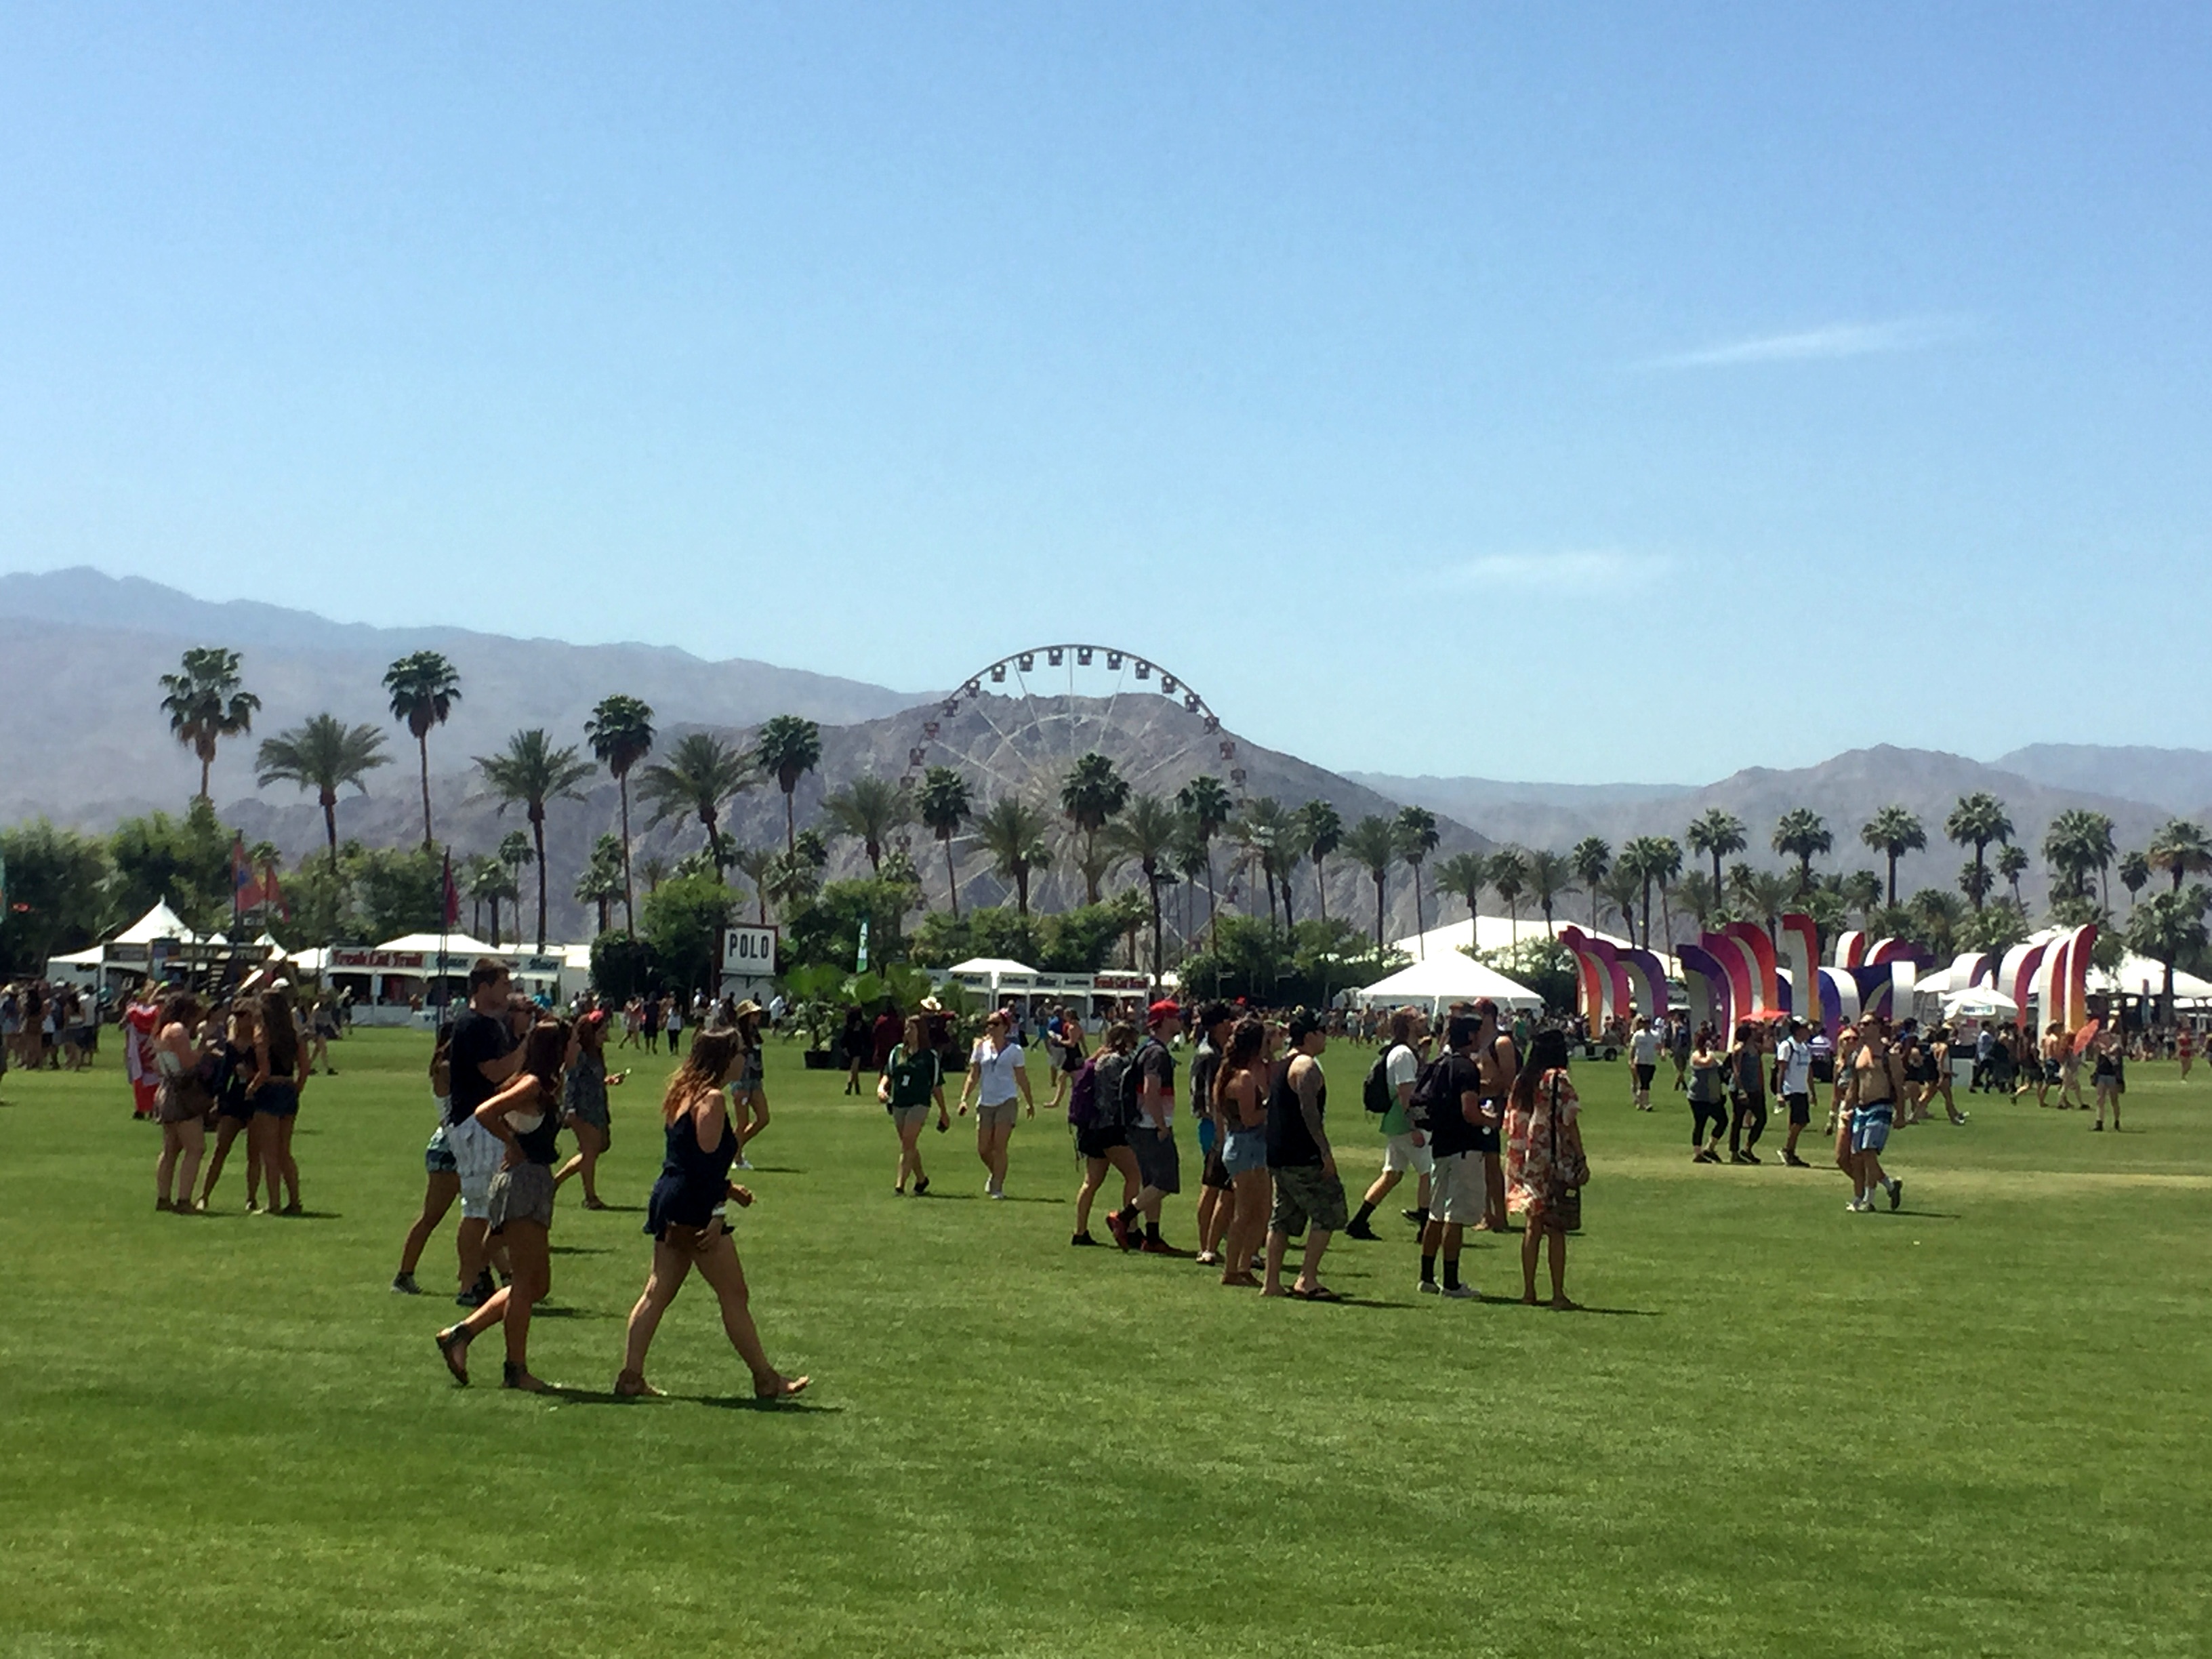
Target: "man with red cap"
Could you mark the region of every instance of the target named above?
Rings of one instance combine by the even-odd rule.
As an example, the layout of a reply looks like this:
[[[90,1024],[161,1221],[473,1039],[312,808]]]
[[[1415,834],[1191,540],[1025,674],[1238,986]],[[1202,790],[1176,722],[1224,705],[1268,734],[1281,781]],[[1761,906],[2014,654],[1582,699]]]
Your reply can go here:
[[[1164,1197],[1180,1192],[1179,1156],[1173,1133],[1176,1061],[1168,1044],[1182,1031],[1181,1011],[1174,1000],[1164,1000],[1152,1004],[1147,1015],[1147,1036],[1136,1051],[1127,1075],[1135,1092],[1134,1110],[1125,1115],[1129,1125],[1128,1138],[1144,1185],[1131,1205],[1109,1217],[1109,1225],[1121,1246],[1157,1255],[1177,1255],[1161,1237],[1160,1219]],[[1144,1223],[1140,1243],[1134,1229],[1139,1214]]]

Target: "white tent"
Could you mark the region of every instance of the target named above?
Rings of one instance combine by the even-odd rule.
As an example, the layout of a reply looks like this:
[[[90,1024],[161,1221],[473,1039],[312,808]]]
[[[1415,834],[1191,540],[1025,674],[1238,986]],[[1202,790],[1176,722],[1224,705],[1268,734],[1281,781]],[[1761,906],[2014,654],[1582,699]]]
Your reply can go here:
[[[2157,996],[2163,994],[2165,969],[2161,963],[2130,952],[2124,957],[2117,969],[2109,974],[2093,967],[2087,979],[2089,990],[2099,993]],[[2173,994],[2178,1003],[2201,1002],[2212,998],[2212,984],[2199,977],[2177,969],[2173,976]]]
[[[164,900],[159,902],[135,923],[118,934],[111,943],[129,945],[146,945],[158,940],[192,940],[195,937],[193,932]]]
[[[1393,940],[1394,948],[1421,962],[1441,955],[1462,954],[1470,943],[1484,952],[1504,951],[1547,936],[1547,927],[1540,915],[1520,918],[1517,923],[1509,918],[1485,915],[1473,920],[1464,919]],[[1560,928],[1574,925],[1588,936],[1602,939],[1621,949],[1633,948],[1633,941],[1601,930],[1595,933],[1572,915],[1557,914],[1549,932],[1554,938]],[[1669,975],[1679,978],[1679,966],[1669,954],[1657,953]]]
[[[1370,986],[1348,994],[1351,1001],[1358,1006],[1427,1006],[1432,1016],[1440,1014],[1454,1002],[1470,1002],[1486,996],[1503,1007],[1538,1012],[1543,1006],[1540,995],[1455,949],[1430,956]]]
[[[1025,989],[1035,984],[1039,970],[1010,959],[976,957],[955,964],[947,972],[952,979],[972,988],[987,990],[994,997],[1003,987],[1016,987]]]

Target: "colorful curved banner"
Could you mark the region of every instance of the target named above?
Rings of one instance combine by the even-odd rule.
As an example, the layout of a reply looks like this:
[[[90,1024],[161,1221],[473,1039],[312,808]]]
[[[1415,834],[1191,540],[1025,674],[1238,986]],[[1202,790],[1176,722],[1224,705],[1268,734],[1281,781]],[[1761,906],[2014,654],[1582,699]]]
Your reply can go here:
[[[1589,948],[1589,939],[1577,927],[1570,924],[1560,927],[1556,938],[1575,963],[1580,991],[1581,1012],[1592,1031],[1601,1028],[1605,1022],[1609,975],[1595,952]]]
[[[1777,988],[1778,959],[1773,940],[1761,924],[1741,921],[1726,924],[1722,933],[1737,939],[1746,950],[1753,968],[1753,1012],[1777,1007],[1779,1001]]]
[[[2086,978],[2099,929],[2090,923],[2065,933],[2051,943],[2043,957],[2037,979],[2037,989],[2040,1004],[2039,1018],[2045,1025],[2056,1022],[2068,1034],[2077,1030],[2089,1020]]]
[[[1701,945],[1685,944],[1677,946],[1676,956],[1685,981],[1690,1018],[1694,1026],[1710,1024],[1723,1032],[1733,1028],[1731,981],[1724,963]]]
[[[1637,1012],[1648,1018],[1661,1018],[1667,1012],[1670,999],[1668,973],[1660,958],[1650,951],[1637,948],[1620,951],[1619,957]]]
[[[1732,1022],[1748,1018],[1756,1007],[1753,988],[1756,969],[1748,945],[1727,929],[1701,934],[1699,946],[1721,965],[1729,982]]]
[[[1850,970],[1834,968],[1820,969],[1820,1022],[1832,1041],[1839,1036],[1844,1024],[1856,1023],[1861,1012],[1858,987]]]
[[[1819,953],[1817,925],[1809,915],[1794,912],[1781,915],[1778,951],[1781,965],[1788,970],[1792,993],[1790,1003],[1793,1012],[1808,1015],[1816,1012],[1822,1002],[1818,992]]]
[[[1835,942],[1832,965],[1839,969],[1850,969],[1863,964],[1867,943],[1865,933],[1858,930],[1848,930],[1839,934]]]
[[[2019,1011],[2014,1021],[2020,1029],[2029,1029],[2031,1019],[2030,1006],[2039,969],[2048,947],[2045,943],[2025,943],[2013,946],[2006,952],[1999,971],[1997,988],[2013,1000]]]

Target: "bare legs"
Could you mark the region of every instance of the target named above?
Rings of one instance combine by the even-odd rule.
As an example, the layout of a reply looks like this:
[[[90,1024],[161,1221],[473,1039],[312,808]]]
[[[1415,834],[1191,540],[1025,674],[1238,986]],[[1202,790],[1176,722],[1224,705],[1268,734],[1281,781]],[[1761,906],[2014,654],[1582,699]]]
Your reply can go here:
[[[1562,1231],[1536,1224],[1525,1225],[1521,1249],[1524,1283],[1523,1303],[1533,1305],[1537,1303],[1535,1279],[1539,1250],[1545,1240],[1549,1240],[1550,1269],[1553,1308],[1564,1310],[1576,1307],[1565,1291],[1566,1234]]]
[[[977,1124],[977,1155],[988,1171],[987,1190],[994,1195],[1002,1195],[1008,1160],[1008,1150],[1012,1123],[994,1124],[985,1119]]]
[[[1271,1176],[1264,1167],[1237,1173],[1232,1178],[1232,1213],[1224,1248],[1223,1285],[1251,1287],[1259,1284],[1251,1273],[1250,1263],[1265,1235],[1273,1198]]]
[[[919,1152],[919,1139],[927,1116],[927,1110],[911,1113],[911,1121],[900,1121],[897,1126],[900,1150],[895,1190],[903,1194],[910,1176],[915,1182],[918,1193],[927,1180]]]
[[[243,1132],[247,1132],[248,1149],[246,1179],[248,1207],[252,1208],[258,1198],[262,1172],[253,1140],[249,1131],[250,1121],[225,1115],[220,1118],[215,1152],[208,1165],[199,1199],[200,1208],[206,1208],[222,1171],[234,1140]]]
[[[1332,1236],[1329,1231],[1310,1224],[1298,1272],[1288,1293],[1305,1297],[1319,1288],[1318,1267]],[[1267,1234],[1266,1276],[1262,1296],[1277,1297],[1286,1294],[1279,1279],[1289,1242],[1288,1234],[1273,1228]]]
[[[301,1208],[299,1173],[291,1150],[297,1115],[289,1114],[273,1119],[273,1129],[264,1156],[271,1208],[276,1207],[280,1180],[286,1196],[282,1209],[287,1213],[297,1213]]]
[[[460,1184],[457,1172],[440,1171],[428,1175],[422,1209],[406,1236],[398,1273],[403,1276],[412,1276],[428,1241],[459,1194]]]
[[[623,1372],[617,1382],[617,1393],[633,1395],[651,1392],[644,1379],[645,1359],[661,1319],[695,1265],[717,1296],[726,1335],[750,1372],[756,1397],[775,1400],[798,1394],[808,1384],[808,1377],[786,1378],[769,1363],[750,1312],[748,1287],[732,1241],[715,1229],[701,1235],[702,1245],[693,1249],[665,1238],[655,1243],[651,1274],[628,1322]],[[691,1233],[690,1229],[671,1229],[678,1237]]]
[[[550,1254],[547,1228],[532,1220],[508,1221],[498,1237],[507,1250],[512,1270],[512,1283],[498,1290],[456,1328],[465,1352],[466,1342],[497,1324],[504,1325],[507,1385],[528,1391],[544,1391],[545,1385],[527,1370],[527,1342],[534,1305],[550,1291]]]
[[[590,1123],[572,1116],[568,1121],[575,1135],[578,1149],[556,1174],[556,1189],[573,1176],[580,1176],[584,1189],[586,1207],[596,1209],[602,1206],[596,1188],[596,1164],[609,1146],[609,1139],[605,1132]]]
[[[162,1149],[156,1164],[157,1207],[190,1212],[204,1145],[204,1122],[199,1117],[192,1117],[178,1123],[162,1125]],[[173,1205],[173,1182],[176,1197]]]
[[[1093,1202],[1109,1167],[1121,1172],[1124,1184],[1123,1208],[1133,1202],[1141,1183],[1133,1155],[1125,1145],[1110,1147],[1104,1157],[1086,1158],[1085,1177],[1077,1198],[1074,1231],[1078,1234],[1087,1233]]]

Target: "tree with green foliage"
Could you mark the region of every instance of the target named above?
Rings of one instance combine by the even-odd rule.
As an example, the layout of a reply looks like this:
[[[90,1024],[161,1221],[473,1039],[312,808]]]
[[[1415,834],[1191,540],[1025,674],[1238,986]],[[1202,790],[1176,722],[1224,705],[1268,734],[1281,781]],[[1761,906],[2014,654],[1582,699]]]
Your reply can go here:
[[[1898,863],[1906,852],[1923,849],[1927,844],[1925,830],[1919,817],[1901,805],[1892,805],[1882,808],[1861,827],[1860,838],[1863,844],[1885,856],[1887,867],[1886,888],[1888,905],[1893,908],[1898,906],[1896,871]]]
[[[1046,839],[1049,826],[1042,812],[1012,795],[995,799],[975,821],[977,841],[1001,878],[1013,884],[1019,914],[1028,915],[1030,877],[1050,867],[1052,854]]]
[[[1469,850],[1452,854],[1441,860],[1434,875],[1436,890],[1459,897],[1468,908],[1471,923],[1478,923],[1480,894],[1491,883],[1491,860],[1480,852]],[[1471,940],[1479,940],[1479,924],[1470,936]]]
[[[1591,928],[1597,932],[1601,886],[1612,867],[1612,848],[1604,839],[1593,836],[1580,840],[1566,856],[1583,890],[1589,895],[1591,902]],[[1718,892],[1717,881],[1713,890]]]
[[[949,909],[955,917],[958,915],[957,882],[952,842],[973,814],[973,801],[968,781],[949,766],[932,765],[924,775],[916,805],[920,821],[941,844],[947,873]]]
[[[721,805],[750,786],[757,775],[750,756],[708,732],[690,732],[679,738],[665,759],[639,773],[639,797],[651,805],[648,827],[694,816],[706,834],[708,853],[719,873],[729,868],[729,860],[717,828]]]
[[[609,832],[599,836],[573,891],[576,902],[595,907],[597,921],[595,936],[609,932],[611,906],[624,897],[626,861],[622,837]]]
[[[1813,884],[1811,860],[1814,856],[1825,856],[1832,850],[1833,839],[1822,817],[1809,809],[1800,807],[1784,813],[1778,822],[1771,843],[1775,853],[1798,860],[1798,893],[1808,892]]]
[[[1723,860],[1747,848],[1747,830],[1743,821],[1720,807],[1712,807],[1699,815],[1687,827],[1683,839],[1691,851],[1711,860],[1712,889],[1717,896],[1727,891],[1723,872]]]
[[[1622,848],[1617,866],[1634,877],[1640,896],[1640,910],[1644,947],[1653,947],[1650,911],[1652,890],[1656,884],[1662,890],[1662,913],[1670,938],[1667,947],[1671,951],[1671,917],[1666,910],[1665,890],[1680,872],[1683,862],[1680,847],[1671,837],[1646,836],[1632,839]]]
[[[2024,902],[2021,891],[2021,880],[2031,866],[2031,860],[2027,849],[2018,845],[2009,843],[2001,848],[1996,863],[1999,874],[2009,884],[2013,904],[2024,910]]]
[[[573,746],[553,747],[542,727],[515,732],[505,750],[495,756],[476,757],[475,763],[500,803],[499,811],[519,802],[525,807],[532,834],[537,866],[537,949],[542,952],[546,945],[548,884],[544,827],[548,803],[556,799],[586,799],[576,788],[593,770]]]
[[[668,878],[647,896],[642,907],[641,933],[653,949],[655,961],[671,981],[684,991],[712,990],[720,986],[721,934],[733,919],[737,897],[721,881],[709,875]]]
[[[42,976],[50,957],[88,947],[103,933],[109,909],[104,890],[109,876],[109,847],[98,838],[56,826],[43,818],[0,830],[0,981],[21,975]]]
[[[1960,949],[2000,955],[2028,939],[2031,930],[2028,920],[2021,905],[2008,898],[2000,897],[1975,910],[1971,910],[1957,931],[1956,942]]]
[[[1177,792],[1176,805],[1189,822],[1191,833],[1206,854],[1205,873],[1207,890],[1209,927],[1214,918],[1216,898],[1211,855],[1211,842],[1224,829],[1235,814],[1235,801],[1220,780],[1209,775],[1199,775]]]
[[[1170,802],[1156,795],[1139,792],[1131,798],[1121,816],[1108,827],[1107,838],[1111,848],[1138,866],[1145,879],[1152,939],[1152,978],[1157,984],[1164,970],[1164,935],[1160,886],[1168,878],[1167,864],[1182,823]]]
[[[1945,836],[1957,845],[1972,848],[1972,877],[1962,872],[1960,885],[1975,909],[1980,909],[1992,887],[1986,864],[1986,848],[1993,842],[2008,842],[2014,830],[2004,802],[1987,792],[1975,792],[1960,796],[1944,822]]]
[[[1528,889],[1544,918],[1547,938],[1555,937],[1554,908],[1558,898],[1578,890],[1569,857],[1548,849],[1528,850],[1524,855]]]
[[[1401,856],[1402,842],[1397,825],[1391,820],[1375,815],[1364,816],[1346,835],[1340,850],[1366,871],[1375,889],[1374,949],[1378,956],[1383,951],[1387,881],[1391,868]]]
[[[1426,857],[1438,847],[1440,837],[1435,814],[1416,805],[1402,807],[1395,823],[1400,841],[1400,856],[1412,872],[1416,909],[1416,937],[1425,937],[1421,877],[1422,867]]]
[[[1082,851],[1076,862],[1085,876],[1086,903],[1099,903],[1102,866],[1096,858],[1098,839],[1108,823],[1124,809],[1132,791],[1110,759],[1094,750],[1079,757],[1064,778],[1059,793],[1060,810],[1082,842]]]
[[[626,928],[635,933],[635,886],[632,869],[629,778],[632,770],[652,752],[656,736],[653,723],[654,710],[641,700],[624,694],[612,694],[599,701],[585,723],[586,738],[596,759],[609,770],[618,787],[623,905]]]
[[[860,842],[875,875],[881,876],[884,847],[894,831],[913,821],[913,805],[908,794],[890,781],[872,774],[862,774],[823,799],[823,814],[836,831]]]
[[[1480,951],[1469,947],[1461,947],[1468,954],[1541,997],[1548,1011],[1561,1014],[1572,1014],[1579,996],[1579,975],[1572,957],[1553,937],[1548,936],[1516,942],[1507,950]]]
[[[757,733],[751,759],[763,773],[774,776],[787,801],[787,853],[795,853],[795,790],[801,778],[818,767],[823,754],[818,724],[795,715],[778,715],[764,722]]]
[[[1971,909],[1962,898],[1944,888],[1923,888],[1913,895],[1906,908],[1912,917],[1915,937],[1932,948],[1942,959],[1955,955],[1958,933]]]
[[[1875,913],[1882,905],[1884,892],[1882,878],[1875,872],[1861,870],[1843,877],[1838,884],[1838,895],[1847,910],[1856,913],[1860,916],[1863,928],[1870,928]]]
[[[1499,848],[1489,860],[1489,884],[1508,907],[1510,934],[1513,946],[1517,947],[1517,903],[1527,888],[1528,872],[1525,854],[1519,848],[1509,845]]]
[[[1262,796],[1243,804],[1228,827],[1228,835],[1242,850],[1246,865],[1257,871],[1267,893],[1269,926],[1275,926],[1279,884],[1284,871],[1283,854],[1296,832],[1294,818],[1274,797]]]
[[[447,721],[453,704],[460,699],[460,679],[453,664],[442,653],[425,650],[414,653],[392,662],[382,679],[394,720],[404,726],[418,744],[423,827],[422,846],[427,849],[434,844],[427,740],[429,730]]]
[[[179,672],[159,677],[164,694],[160,707],[168,715],[172,733],[197,757],[201,764],[200,799],[209,799],[210,770],[221,739],[249,732],[253,714],[260,709],[260,699],[241,689],[240,653],[220,647],[192,647],[183,652]]]
[[[2120,858],[2118,867],[2119,877],[2123,885],[2129,893],[2131,910],[2137,896],[2151,878],[2152,869],[2146,854],[2141,851],[2130,851]]]
[[[507,865],[496,857],[479,856],[469,861],[466,890],[474,903],[480,907],[489,905],[491,925],[488,940],[495,950],[501,946],[500,907],[502,902],[519,902],[520,891],[514,875]],[[529,853],[527,839],[518,835],[510,838],[520,842],[524,854]]]
[[[2160,893],[2136,907],[2130,918],[2125,937],[2127,945],[2142,955],[2161,963],[2164,970],[2162,995],[2166,1007],[2171,1010],[2175,969],[2183,959],[2202,959],[2209,948],[2204,912],[2212,902],[2212,890],[2198,883],[2185,891]]]
[[[2112,820],[2106,815],[2089,809],[2066,809],[2055,815],[2046,830],[2043,854],[2054,875],[2054,890],[2059,896],[2078,898],[2089,896],[2091,873],[2106,871],[2115,855]]]
[[[230,857],[234,833],[221,823],[207,799],[195,796],[180,818],[159,811],[121,821],[108,837],[107,854],[112,871],[109,911],[114,922],[127,925],[164,900],[197,932],[229,925],[234,892]]]
[[[1342,845],[1346,828],[1336,808],[1326,799],[1309,799],[1296,813],[1298,844],[1315,864],[1320,917],[1327,921],[1326,890],[1326,860],[1335,854]]]
[[[340,789],[349,785],[366,795],[365,774],[388,763],[383,732],[364,723],[349,726],[330,713],[320,713],[301,725],[262,741],[257,757],[257,782],[260,787],[283,781],[315,793],[324,817],[331,869],[337,868],[337,842],[335,811]]]
[[[2212,874],[2212,839],[2200,824],[2177,817],[2164,824],[2154,836],[2145,854],[2151,867],[2169,876],[2172,892],[2179,894],[2187,876]]]
[[[738,848],[731,856],[730,866],[746,878],[756,895],[758,924],[763,926],[768,924],[769,884],[778,867],[778,860],[784,856],[771,847]]]

